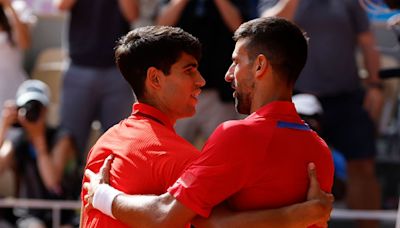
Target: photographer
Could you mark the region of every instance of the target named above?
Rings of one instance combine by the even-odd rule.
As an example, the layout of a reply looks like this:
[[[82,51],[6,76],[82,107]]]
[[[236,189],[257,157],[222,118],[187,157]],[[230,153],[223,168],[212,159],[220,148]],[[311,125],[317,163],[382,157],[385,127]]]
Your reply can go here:
[[[79,192],[79,185],[77,186],[69,179],[66,171],[74,161],[76,151],[73,142],[67,132],[57,128],[51,128],[46,125],[47,107],[49,103],[49,88],[43,82],[36,80],[26,80],[18,89],[15,103],[12,101],[7,101],[4,105],[2,113],[2,124],[0,127],[0,173],[5,167],[15,166],[18,190],[17,196],[21,198],[44,199],[64,199],[73,197],[74,189],[69,188],[77,187]],[[50,227],[51,221],[51,210],[30,210],[14,209],[14,212],[19,219],[17,220],[18,227],[29,227],[34,224],[40,227]],[[72,224],[68,220],[74,216],[62,213],[62,224]],[[68,181],[68,186],[62,184]]]

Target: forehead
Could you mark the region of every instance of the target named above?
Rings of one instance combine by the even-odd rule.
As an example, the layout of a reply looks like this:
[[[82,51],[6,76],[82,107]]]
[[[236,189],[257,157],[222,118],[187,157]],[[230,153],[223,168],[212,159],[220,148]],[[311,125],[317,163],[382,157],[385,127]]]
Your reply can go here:
[[[233,57],[237,58],[238,57],[243,57],[247,56],[248,52],[247,49],[247,45],[248,41],[245,39],[240,39],[236,42],[235,47],[235,48],[233,52]]]
[[[187,52],[182,52],[180,56],[177,61],[173,64],[173,66],[180,67],[186,67],[188,65],[196,65],[196,67],[198,63],[195,57],[191,55],[186,53]]]

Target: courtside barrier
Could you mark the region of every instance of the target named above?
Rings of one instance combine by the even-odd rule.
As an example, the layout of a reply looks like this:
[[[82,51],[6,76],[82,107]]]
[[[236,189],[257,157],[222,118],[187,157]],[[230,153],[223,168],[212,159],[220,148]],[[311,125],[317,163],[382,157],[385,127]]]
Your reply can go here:
[[[51,200],[22,199],[7,198],[4,199],[0,199],[0,208],[7,208],[20,207],[27,208],[48,209],[52,210],[53,217],[53,221],[52,228],[60,228],[60,211],[64,209],[77,210],[81,209],[81,201]],[[400,228],[400,210],[354,210],[334,208],[331,215],[331,220],[354,220],[358,219],[363,220],[378,220],[391,222],[396,223],[396,228]]]

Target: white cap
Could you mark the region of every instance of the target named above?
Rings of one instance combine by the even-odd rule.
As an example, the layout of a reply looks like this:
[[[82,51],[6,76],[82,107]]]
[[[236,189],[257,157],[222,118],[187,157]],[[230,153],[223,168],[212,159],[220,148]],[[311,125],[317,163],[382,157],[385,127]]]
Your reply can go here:
[[[17,91],[16,98],[16,102],[17,106],[22,106],[26,104],[28,102],[34,100],[38,101],[44,105],[45,106],[49,105],[50,95],[50,91],[48,86],[43,82],[39,80],[25,80],[19,87]]]
[[[321,115],[323,112],[322,106],[318,100],[315,95],[309,94],[297,94],[292,97],[292,102],[293,102],[298,113],[302,115],[306,115],[311,116],[317,114]]]

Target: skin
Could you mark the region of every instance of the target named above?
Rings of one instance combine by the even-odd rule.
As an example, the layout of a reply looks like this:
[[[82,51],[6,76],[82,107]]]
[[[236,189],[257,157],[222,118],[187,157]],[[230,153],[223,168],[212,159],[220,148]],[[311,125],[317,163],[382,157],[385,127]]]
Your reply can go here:
[[[357,209],[380,209],[380,193],[381,192],[379,184],[375,174],[375,164],[374,159],[360,159],[358,160],[349,160],[347,164],[348,181],[346,202],[350,208]],[[379,54],[375,47],[376,45],[375,38],[370,30],[357,34],[357,43],[361,51],[364,66],[368,73],[368,77],[363,81],[366,85],[366,92],[364,100],[364,108],[369,114],[372,120],[377,124],[379,123],[380,117],[382,111],[384,98],[383,97],[382,89],[369,85],[382,83],[378,75],[379,65]],[[293,21],[295,13],[299,4],[301,4],[301,0],[282,0],[274,7],[265,11],[262,15],[263,17],[272,16],[278,16],[286,18]],[[378,227],[379,225],[377,221],[360,221],[357,222],[359,227]]]
[[[2,116],[2,125],[0,129],[2,143],[0,149],[0,166],[3,169],[13,163],[13,155],[15,151],[11,142],[4,138],[5,134],[15,122],[19,122],[26,132],[29,140],[35,148],[37,155],[37,164],[40,175],[46,188],[53,191],[57,192],[59,189],[63,174],[64,169],[67,162],[75,156],[75,150],[73,144],[70,138],[66,136],[59,140],[51,151],[47,148],[47,144],[45,132],[46,132],[46,124],[47,108],[42,109],[39,119],[35,122],[29,122],[21,113],[17,111],[17,108],[13,101],[7,101],[3,107]]]
[[[199,89],[205,85],[205,81],[198,70],[198,62],[194,57],[185,53],[182,53],[181,57],[176,63],[171,66],[170,72],[167,76],[160,70],[159,70],[154,67],[150,67],[148,71],[148,76],[146,80],[147,91],[145,101],[152,106],[157,108],[169,117],[170,121],[174,124],[177,119],[193,116],[196,110],[195,108],[198,101],[198,97],[202,91]]]
[[[275,100],[281,100],[290,101],[292,88],[276,74],[266,57],[260,54],[251,62],[247,48],[248,40],[242,39],[237,42],[232,56],[233,62],[228,71],[225,77],[226,81],[231,83],[235,90],[234,95],[236,102],[236,106],[241,113],[248,113],[253,112],[268,103]],[[141,195],[130,195],[120,194],[114,200],[112,206],[112,213],[119,220],[132,227],[183,227],[195,218],[196,213],[182,204],[168,193],[159,196]],[[244,214],[238,213],[229,219],[216,219],[225,224],[222,227],[234,227],[243,222],[243,218],[249,218],[243,226],[251,224],[252,227],[262,226],[281,227],[303,227],[317,223],[322,227],[326,227],[332,205],[328,206],[333,200],[332,196],[321,191],[313,189],[309,201],[302,205],[293,205],[283,209],[269,210],[262,211],[257,214]],[[83,188],[88,190],[88,194],[83,197],[87,203],[86,209],[90,209],[94,190],[96,185],[91,188],[91,183],[84,183]],[[87,171],[87,177],[100,183],[99,179],[92,175],[91,171]],[[314,206],[308,204],[318,203],[316,211]],[[307,214],[303,213],[307,210]]]
[[[162,8],[159,14],[156,19],[156,23],[159,25],[168,25],[172,26],[176,25],[183,11],[189,2],[189,0],[172,0]],[[213,0],[223,20],[226,25],[232,32],[236,30],[240,25],[243,21],[239,11],[234,4],[233,4],[228,0]]]
[[[28,49],[30,47],[31,43],[31,37],[28,25],[27,24],[20,21],[19,17],[13,7],[10,0],[0,0],[0,5],[2,5],[12,29],[11,34],[12,32],[12,38],[16,44],[19,49],[24,50]],[[1,26],[0,25],[0,30],[2,30]]]

